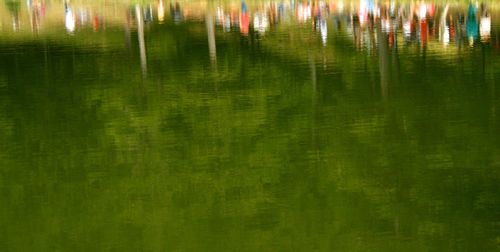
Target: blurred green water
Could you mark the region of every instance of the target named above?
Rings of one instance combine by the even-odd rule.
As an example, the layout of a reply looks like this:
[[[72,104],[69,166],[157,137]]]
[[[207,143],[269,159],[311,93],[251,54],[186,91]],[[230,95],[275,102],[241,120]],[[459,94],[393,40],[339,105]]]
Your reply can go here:
[[[335,28],[335,16],[327,20],[329,38],[325,44],[310,23],[291,23],[267,31],[264,35],[252,29],[247,36],[235,30],[225,33],[215,25],[216,52],[214,60],[205,23],[198,20],[175,22],[173,16],[160,23],[154,21],[144,24],[145,55],[140,49],[141,35],[136,27],[111,26],[95,34],[90,29],[66,35],[63,26],[50,28],[64,35],[56,39],[42,35],[31,38],[10,36],[0,42],[0,251],[494,251],[500,249],[500,121],[497,114],[499,104],[500,54],[495,46],[498,24],[493,24],[491,40],[470,45],[467,41],[445,46],[435,38],[423,43],[415,34],[414,40],[404,40],[400,31],[395,43],[379,29],[364,31],[372,40],[358,41],[350,35],[345,19]]]

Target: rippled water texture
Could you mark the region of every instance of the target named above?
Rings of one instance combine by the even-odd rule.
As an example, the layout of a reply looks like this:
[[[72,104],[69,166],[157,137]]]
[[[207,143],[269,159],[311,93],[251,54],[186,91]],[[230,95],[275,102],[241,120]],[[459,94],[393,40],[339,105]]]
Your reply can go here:
[[[374,0],[288,1],[172,1],[0,0],[0,251],[500,251],[500,87],[500,5],[498,1],[378,1]]]

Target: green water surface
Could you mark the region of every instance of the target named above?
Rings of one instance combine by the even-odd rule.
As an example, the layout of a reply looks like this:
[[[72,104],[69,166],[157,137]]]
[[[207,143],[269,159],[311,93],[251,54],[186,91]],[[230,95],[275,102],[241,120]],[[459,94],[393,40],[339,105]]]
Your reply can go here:
[[[437,13],[426,40],[415,32],[405,37],[401,21],[392,35],[381,29],[380,19],[363,28],[346,13],[314,17],[301,23],[291,17],[260,32],[251,20],[248,35],[233,27],[226,30],[216,21],[216,4],[208,5],[207,16],[178,18],[170,2],[165,2],[165,20],[147,20],[150,6],[155,14],[157,1],[150,5],[130,4],[116,12],[122,23],[107,23],[104,14],[97,29],[82,24],[73,31],[65,30],[63,1],[47,1],[46,12],[59,8],[62,15],[36,32],[29,28],[27,4],[20,2],[17,10],[10,9],[16,1],[6,1],[1,12],[13,14],[0,28],[0,251],[499,251],[500,245],[500,87],[499,13],[491,6],[491,30],[488,39],[475,34],[468,40],[469,5],[462,3],[449,6],[458,38],[443,42],[435,30],[444,4],[437,3]],[[16,32],[10,23],[19,11],[20,29]],[[328,30],[325,42],[318,25],[324,20]],[[248,2],[251,18],[258,11]]]

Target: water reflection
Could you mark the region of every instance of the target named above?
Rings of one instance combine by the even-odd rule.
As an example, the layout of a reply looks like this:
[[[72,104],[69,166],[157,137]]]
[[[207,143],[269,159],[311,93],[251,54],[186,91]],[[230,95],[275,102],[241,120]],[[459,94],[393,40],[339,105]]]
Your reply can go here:
[[[139,44],[140,52],[141,68],[144,76],[146,74],[147,68],[146,49],[144,37],[144,29],[143,19],[141,11],[141,7],[137,4],[135,7],[136,12],[137,24],[137,33]],[[144,17],[148,17],[147,13]],[[145,19],[144,19],[145,22],[147,20]]]
[[[311,22],[314,30],[319,32],[321,41],[325,44],[328,36],[328,23],[334,22],[337,27],[344,27],[353,38],[355,45],[368,47],[375,44],[373,33],[379,26],[383,33],[391,33],[389,40],[396,41],[400,35],[406,41],[424,45],[429,41],[439,41],[445,45],[455,41],[457,45],[468,44],[473,45],[481,41],[488,42],[491,37],[491,21],[490,9],[497,10],[498,4],[488,2],[477,2],[468,4],[425,1],[406,2],[365,0],[349,1],[319,1],[288,2],[284,1],[262,1],[248,4],[244,1],[221,4],[212,9],[203,2],[168,1],[169,16],[165,11],[164,0],[150,4],[140,5],[142,22],[153,22],[155,13],[160,24],[167,18],[178,24],[192,20],[208,20],[207,16],[214,17],[216,26],[224,32],[238,31],[245,36],[251,31],[264,36],[272,26],[273,31],[280,26],[285,26],[295,23],[304,23]],[[4,0],[4,8],[9,12],[13,31],[24,31],[20,24],[30,23],[30,31],[36,33],[43,25],[53,29],[57,26],[60,6],[64,6],[65,28],[71,33],[77,29],[81,31],[86,25],[91,25],[95,32],[99,30],[100,23],[106,23],[106,27],[125,22],[131,18],[119,14],[131,8],[127,4],[117,3],[109,3],[107,7],[97,6],[93,2],[73,4],[65,0],[61,4],[57,1],[31,0],[24,2],[17,0]],[[6,26],[1,26],[4,32],[9,30]],[[137,15],[137,12],[128,12],[128,15]]]
[[[164,1],[160,0],[150,4],[139,4],[132,6],[125,3],[114,2],[102,7],[90,1],[86,2],[71,3],[66,0],[62,1],[30,0],[24,3],[18,0],[4,0],[4,7],[10,15],[11,29],[1,25],[1,33],[12,31],[22,33],[30,32],[34,34],[48,33],[57,28],[59,17],[64,16],[64,25],[68,34],[87,33],[87,27],[91,26],[94,32],[123,24],[127,38],[130,38],[131,20],[135,20],[134,27],[138,34],[138,44],[142,72],[147,73],[147,43],[144,38],[148,32],[151,23],[163,24],[166,20],[178,25],[185,23],[202,21],[206,23],[209,56],[212,63],[216,62],[217,34],[238,32],[244,37],[250,36],[264,39],[268,36],[274,36],[277,31],[282,33],[296,25],[305,28],[310,25],[317,41],[325,47],[329,46],[329,37],[341,37],[345,35],[351,38],[353,47],[369,52],[385,53],[384,45],[392,49],[417,45],[424,49],[429,45],[435,50],[444,50],[451,45],[459,49],[466,45],[472,47],[479,44],[493,44],[499,51],[498,29],[492,30],[491,12],[498,12],[498,4],[490,2],[478,2],[467,4],[436,1],[380,1],[370,0],[348,1],[302,1],[298,2],[276,1],[263,1],[248,3],[244,1],[213,4],[213,8],[205,2]],[[130,49],[130,39],[127,39],[125,46]],[[29,28],[20,26],[29,22]],[[308,47],[314,46],[309,38]]]
[[[333,1],[84,1],[8,1],[0,7],[0,203],[0,251],[98,251],[102,250],[173,251],[492,251],[498,250],[500,135],[498,79],[500,75],[498,4],[494,1]]]
[[[67,2],[67,1],[64,2],[65,16],[65,25],[68,32],[70,33],[74,32],[75,28],[75,18],[71,8]]]

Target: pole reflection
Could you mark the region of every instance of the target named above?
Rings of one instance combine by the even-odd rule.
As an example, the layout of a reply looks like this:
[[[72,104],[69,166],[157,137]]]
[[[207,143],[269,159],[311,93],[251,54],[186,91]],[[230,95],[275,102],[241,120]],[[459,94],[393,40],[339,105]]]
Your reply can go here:
[[[135,8],[136,17],[137,21],[137,30],[139,47],[140,51],[141,67],[143,75],[144,76],[146,76],[147,72],[147,66],[146,51],[146,47],[144,39],[144,27],[142,15],[141,7],[137,4]]]

